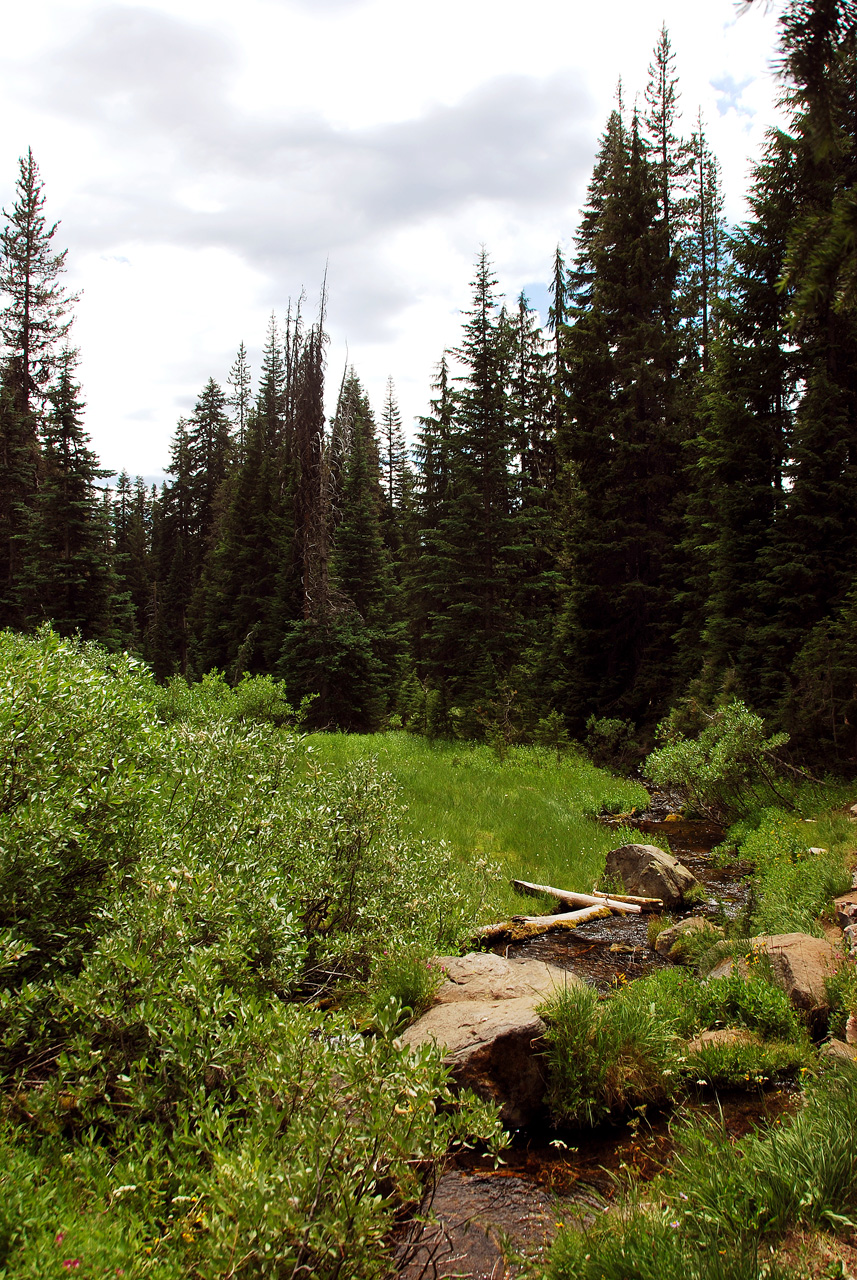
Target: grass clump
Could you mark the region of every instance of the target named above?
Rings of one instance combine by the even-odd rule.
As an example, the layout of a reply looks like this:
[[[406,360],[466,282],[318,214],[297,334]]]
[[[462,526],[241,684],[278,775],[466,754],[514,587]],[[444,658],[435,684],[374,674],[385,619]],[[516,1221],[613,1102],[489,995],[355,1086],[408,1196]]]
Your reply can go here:
[[[823,931],[819,919],[829,909],[832,898],[847,891],[852,883],[848,863],[853,833],[845,818],[829,818],[820,831],[779,808],[764,809],[753,819],[734,825],[727,838],[738,846],[740,856],[753,865],[754,902],[750,924],[753,933],[760,934],[803,932],[822,937]],[[809,834],[818,839],[824,837],[828,842],[820,853],[810,851]]]
[[[790,1275],[777,1261],[774,1247],[787,1229],[798,1226],[834,1231],[852,1228],[857,1206],[857,1071],[846,1066],[808,1085],[803,1107],[797,1115],[736,1142],[716,1119],[684,1128],[671,1171],[654,1185],[647,1205],[631,1200],[620,1215],[611,1215],[587,1233],[565,1227],[557,1238],[545,1273],[550,1280],[769,1280]]]
[[[702,1079],[708,1084],[746,1086],[765,1078],[791,1074],[811,1062],[811,1048],[806,1031],[785,994],[757,973],[744,978],[736,974],[702,984],[685,970],[666,969],[624,986],[603,1000],[589,987],[569,985],[548,1001],[542,1011],[547,1022],[546,1051],[549,1076],[548,1101],[555,1124],[590,1125],[639,1104],[671,1100]],[[704,1031],[735,1027],[753,1032],[760,1043],[707,1046],[692,1053],[686,1043]]]

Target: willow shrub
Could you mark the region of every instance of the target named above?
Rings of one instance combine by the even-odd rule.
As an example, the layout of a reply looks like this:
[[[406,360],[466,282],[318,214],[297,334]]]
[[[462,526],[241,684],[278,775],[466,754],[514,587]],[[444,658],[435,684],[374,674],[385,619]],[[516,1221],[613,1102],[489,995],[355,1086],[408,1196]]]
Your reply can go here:
[[[346,1017],[322,1014],[304,1004],[324,982],[360,984],[384,949],[450,948],[470,929],[479,899],[442,847],[402,837],[395,789],[371,761],[331,772],[303,764],[304,742],[257,710],[270,702],[214,680],[163,694],[140,665],[46,633],[34,637],[0,636],[2,787],[0,885],[4,892],[5,991],[0,992],[0,1068],[4,1097],[2,1141],[11,1152],[0,1181],[8,1189],[0,1235],[8,1274],[42,1276],[78,1259],[82,1275],[163,1275],[372,1276],[383,1271],[382,1242],[400,1205],[418,1195],[418,1174],[457,1136],[498,1134],[495,1113],[472,1098],[452,1102],[437,1052],[410,1055],[392,1038],[401,1014],[395,1003],[375,1006],[375,1036],[359,1036]]]

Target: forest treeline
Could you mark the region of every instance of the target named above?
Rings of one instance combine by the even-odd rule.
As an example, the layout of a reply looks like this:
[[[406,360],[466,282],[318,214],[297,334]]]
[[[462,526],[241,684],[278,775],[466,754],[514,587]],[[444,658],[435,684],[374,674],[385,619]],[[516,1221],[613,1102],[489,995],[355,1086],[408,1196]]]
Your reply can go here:
[[[219,669],[234,683],[247,673],[277,675],[295,704],[311,693],[310,725],[369,731],[396,717],[418,732],[510,740],[647,733],[668,710],[740,696],[817,759],[852,761],[857,747],[857,259],[855,16],[850,2],[792,0],[781,21],[782,87],[788,127],[770,131],[749,192],[750,217],[736,228],[725,226],[719,171],[700,119],[687,137],[681,131],[675,60],[665,28],[656,43],[643,102],[631,111],[619,100],[605,127],[570,260],[556,250],[546,328],[523,294],[510,306],[499,295],[489,256],[479,254],[458,348],[443,355],[413,450],[407,448],[392,381],[377,413],[353,369],[345,372],[332,420],[325,418],[325,299],[309,319],[303,298],[270,325],[255,385],[242,343],[225,387],[210,379],[173,437],[168,481],[156,491],[122,473],[110,488],[89,444],[68,330],[71,308],[34,158],[25,156],[0,246],[3,358],[0,409],[0,625],[31,630],[43,622],[144,655],[161,679]]]

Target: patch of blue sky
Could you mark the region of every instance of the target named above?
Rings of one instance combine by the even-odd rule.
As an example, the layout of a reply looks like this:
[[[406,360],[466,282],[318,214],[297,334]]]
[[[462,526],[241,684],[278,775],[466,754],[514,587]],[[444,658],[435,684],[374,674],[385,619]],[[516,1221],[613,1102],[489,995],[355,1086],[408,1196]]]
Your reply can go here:
[[[531,308],[538,312],[542,327],[546,327],[551,300],[548,284],[542,282],[529,282],[522,285],[522,290],[528,301]]]
[[[723,117],[733,110],[740,115],[744,115],[751,119],[755,116],[756,110],[742,100],[745,89],[752,83],[752,78],[749,77],[737,82],[730,74],[710,81],[717,95],[717,106],[718,114]]]

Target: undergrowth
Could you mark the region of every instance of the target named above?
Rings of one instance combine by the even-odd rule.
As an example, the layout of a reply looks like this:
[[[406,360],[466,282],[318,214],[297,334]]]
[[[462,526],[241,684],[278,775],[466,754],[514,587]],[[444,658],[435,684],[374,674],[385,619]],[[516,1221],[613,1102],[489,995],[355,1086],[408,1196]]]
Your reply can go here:
[[[808,1034],[785,994],[760,974],[732,975],[702,984],[682,969],[666,969],[624,986],[602,1000],[590,987],[568,984],[542,1007],[547,1024],[546,1053],[549,1078],[548,1102],[555,1124],[590,1125],[644,1103],[670,1101],[697,1084],[741,1086],[758,1083],[759,1078],[793,1073],[813,1061]],[[708,1046],[692,1051],[687,1042],[706,1030],[737,1027],[751,1032],[763,1043]]]
[[[370,759],[324,770],[283,722],[287,717],[277,682],[248,680],[232,691],[220,677],[159,689],[141,663],[41,631],[35,638],[0,634],[0,1111],[0,1275],[40,1278],[69,1271],[89,1277],[372,1277],[384,1274],[387,1237],[396,1214],[420,1196],[420,1172],[469,1135],[500,1140],[495,1109],[466,1094],[453,1098],[436,1048],[409,1054],[395,1037],[403,1013],[395,991],[378,994],[370,1033],[359,1034],[351,1017],[310,1007],[319,995],[368,989],[386,951],[402,949],[418,972],[422,956],[459,947],[486,908],[492,877],[451,857],[447,847],[403,831],[395,784]]]
[[[558,762],[556,753],[543,747],[512,747],[501,761],[489,746],[464,742],[431,741],[403,732],[373,735],[315,734],[308,739],[309,755],[330,768],[374,757],[407,798],[407,812],[402,815],[403,829],[414,835],[429,831],[445,843],[458,862],[489,871],[496,866],[501,872],[493,888],[500,918],[522,912],[531,914],[532,900],[522,898],[507,885],[510,879],[523,879],[588,893],[601,876],[607,851],[623,841],[627,833],[613,832],[591,819],[602,811],[626,812],[646,804],[649,796],[640,784],[612,777],[578,754],[566,754]]]
[[[648,1188],[646,1202],[630,1197],[620,1214],[605,1215],[589,1232],[567,1226],[558,1235],[545,1273],[549,1280],[784,1280],[791,1274],[776,1259],[776,1244],[788,1228],[799,1226],[829,1230],[853,1229],[857,1203],[857,1070],[845,1066],[809,1084],[799,1114],[736,1142],[722,1123],[715,1120],[686,1124],[679,1132],[679,1145],[670,1171]]]

